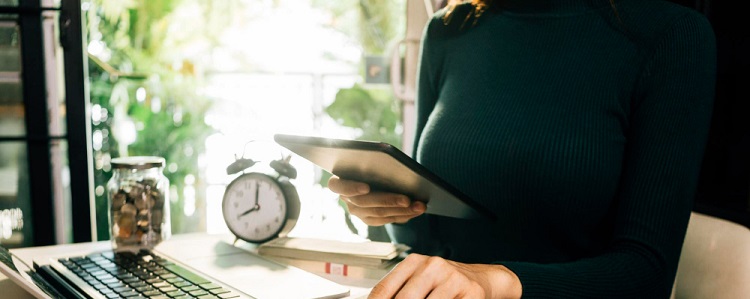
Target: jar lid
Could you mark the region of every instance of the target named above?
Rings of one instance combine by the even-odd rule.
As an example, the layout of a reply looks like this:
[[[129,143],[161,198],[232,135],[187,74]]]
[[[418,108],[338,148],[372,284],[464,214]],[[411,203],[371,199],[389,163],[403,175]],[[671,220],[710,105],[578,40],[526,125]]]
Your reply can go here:
[[[164,167],[165,163],[165,159],[161,157],[151,156],[134,156],[130,157],[124,157],[114,158],[110,161],[112,168],[119,169],[147,169],[159,167],[159,168]]]

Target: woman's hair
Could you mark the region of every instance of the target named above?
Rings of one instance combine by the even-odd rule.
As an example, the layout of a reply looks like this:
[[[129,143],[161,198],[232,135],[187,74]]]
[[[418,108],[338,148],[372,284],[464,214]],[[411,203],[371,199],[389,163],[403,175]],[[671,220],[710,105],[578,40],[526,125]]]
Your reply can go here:
[[[446,5],[447,9],[443,19],[444,25],[450,23],[454,15],[456,7],[461,4],[470,4],[473,9],[465,17],[461,26],[461,29],[468,21],[473,19],[472,26],[476,24],[477,20],[481,17],[484,12],[492,8],[496,8],[496,4],[502,2],[502,0],[448,0]],[[608,0],[618,22],[622,23],[617,8],[616,10],[615,0]]]
[[[492,4],[495,0],[448,0],[446,5],[447,9],[443,19],[444,24],[447,25],[452,21],[455,11],[457,5],[464,4],[469,4],[473,7],[473,11],[467,13],[463,21],[462,20],[461,28],[463,28],[466,23],[473,18],[472,26],[476,24],[477,21],[481,16]]]

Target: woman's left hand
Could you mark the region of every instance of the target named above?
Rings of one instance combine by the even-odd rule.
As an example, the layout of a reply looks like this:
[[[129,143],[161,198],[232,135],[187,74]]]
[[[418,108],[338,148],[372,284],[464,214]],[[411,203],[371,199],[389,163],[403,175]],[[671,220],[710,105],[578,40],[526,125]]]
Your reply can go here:
[[[522,293],[521,283],[517,276],[509,269],[501,265],[479,264],[466,264],[443,259],[439,257],[434,257],[415,254],[410,254],[376,285],[372,290],[368,298],[372,299],[379,298],[520,298]]]

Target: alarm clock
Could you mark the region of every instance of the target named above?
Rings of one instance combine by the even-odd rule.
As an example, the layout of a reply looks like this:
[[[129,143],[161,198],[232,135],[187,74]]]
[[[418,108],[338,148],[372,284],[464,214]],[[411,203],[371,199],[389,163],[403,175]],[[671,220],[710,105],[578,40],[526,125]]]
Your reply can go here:
[[[234,179],[226,188],[222,203],[223,218],[230,231],[238,239],[257,244],[262,243],[287,234],[292,230],[298,220],[300,209],[299,197],[295,187],[289,180],[296,178],[296,171],[289,163],[290,155],[280,160],[271,161],[270,166],[276,171],[275,175],[262,172],[244,172],[248,168],[255,164],[253,160],[245,158],[238,159],[227,168],[227,174],[233,174],[243,170],[242,174]]]

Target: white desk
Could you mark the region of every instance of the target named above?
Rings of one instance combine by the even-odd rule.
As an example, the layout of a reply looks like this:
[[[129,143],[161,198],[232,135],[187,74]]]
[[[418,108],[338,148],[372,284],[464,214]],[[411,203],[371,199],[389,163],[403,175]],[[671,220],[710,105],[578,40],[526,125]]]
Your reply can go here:
[[[92,243],[82,243],[15,249],[10,250],[16,255],[30,265],[33,259],[42,260],[64,256],[86,255],[98,251],[107,250],[111,246],[109,241],[103,241]],[[226,243],[231,244],[234,239],[232,235],[217,235],[199,234],[190,234],[176,235],[159,245],[157,249],[167,246],[178,246],[184,248],[191,248],[185,252],[192,255],[206,253],[221,247],[216,245],[220,243]],[[362,279],[331,275],[325,275],[324,278],[349,287],[351,291],[351,295],[346,298],[365,298],[371,289],[378,281],[374,279]],[[0,273],[0,293],[2,298],[34,299],[34,297]],[[251,251],[255,248],[247,244],[243,244],[236,247],[245,250]],[[193,247],[182,247],[188,244],[201,244],[201,246]]]

